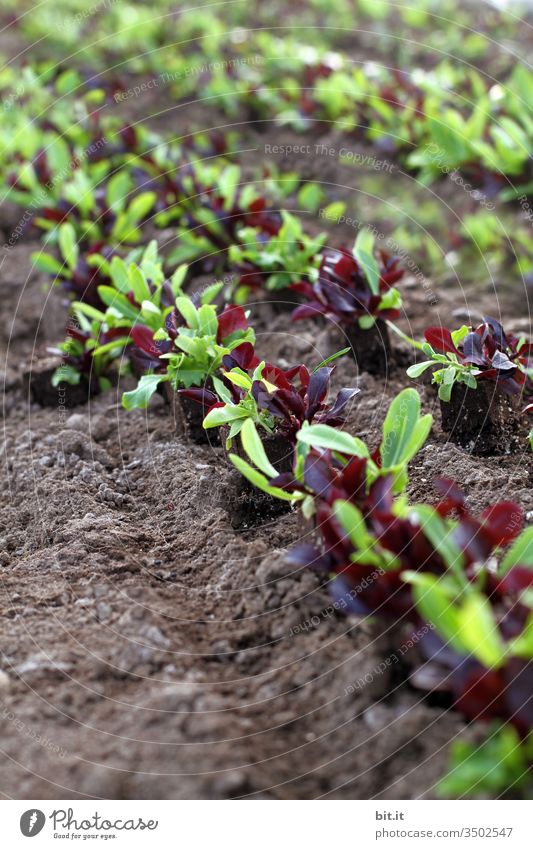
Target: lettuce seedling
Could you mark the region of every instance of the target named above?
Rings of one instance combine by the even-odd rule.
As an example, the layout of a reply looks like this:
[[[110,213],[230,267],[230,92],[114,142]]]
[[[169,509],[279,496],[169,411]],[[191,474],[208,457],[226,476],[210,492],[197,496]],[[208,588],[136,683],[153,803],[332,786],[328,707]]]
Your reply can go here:
[[[144,354],[153,372],[142,376],[136,389],[123,395],[122,402],[126,409],[145,408],[159,385],[166,382],[176,391],[181,388],[202,387],[201,392],[207,392],[223,362],[224,357],[243,344],[253,346],[255,335],[253,329],[249,327],[246,314],[241,307],[228,306],[218,315],[216,307],[210,302],[220,290],[222,284],[216,284],[199,297],[193,298],[183,295],[176,298],[175,307],[165,313],[164,326],[154,330],[144,325],[133,327],[132,334],[133,342]]]
[[[530,799],[533,791],[533,733],[523,740],[513,726],[496,722],[489,726],[485,739],[480,743],[476,743],[459,740],[452,743],[447,773],[440,781],[437,788],[439,796],[446,798],[500,798],[512,793],[512,798]]]
[[[475,329],[464,326],[455,331],[436,326],[427,328],[424,334],[426,342],[421,348],[431,359],[411,366],[407,371],[408,376],[418,378],[427,370],[439,366],[433,373],[433,382],[439,386],[439,399],[449,403],[454,384],[459,383],[465,384],[469,389],[476,389],[479,381],[493,381],[500,392],[510,395],[522,393],[527,381],[527,362],[533,352],[533,345],[520,338],[505,333],[500,323],[494,319],[488,317]]]
[[[374,237],[370,230],[363,230],[358,235],[352,251],[345,249],[328,249],[324,251],[319,271],[315,282],[302,282],[295,287],[306,299],[305,303],[297,307],[293,314],[293,321],[323,315],[345,326],[357,324],[361,329],[370,329],[377,319],[394,319],[400,317],[401,295],[393,286],[403,275],[403,270],[398,267],[399,260],[380,251],[380,265],[374,256]]]
[[[507,454],[520,443],[523,421],[520,414],[520,398],[531,394],[533,387],[529,367],[532,345],[523,339],[505,334],[500,324],[495,319],[487,318],[475,330],[465,326],[454,332],[438,327],[428,328],[425,333],[426,342],[420,347],[432,358],[408,368],[409,377],[417,377],[430,368],[434,368],[433,381],[439,388],[442,428],[455,443],[475,454]]]
[[[187,271],[187,266],[183,265],[176,269],[170,280],[166,279],[163,270],[163,261],[158,254],[157,244],[154,239],[142,254],[138,262],[126,261],[115,255],[110,262],[98,257],[99,266],[109,277],[109,285],[100,285],[97,291],[101,302],[107,307],[106,316],[109,323],[114,327],[118,321],[124,326],[134,327],[138,324],[145,325],[155,331],[164,329],[167,315],[174,309],[175,299],[183,294],[182,287]],[[206,303],[210,296],[215,297],[221,287],[207,290]]]
[[[266,476],[257,456],[247,453],[249,463],[242,457],[230,455],[231,460],[248,480],[266,492],[271,488],[284,491],[293,501],[301,501],[304,514],[309,517],[316,513],[321,502],[331,506],[334,501],[340,499],[352,500],[359,508],[369,498],[377,497],[383,483],[378,484],[371,497],[368,492],[377,479],[387,479],[392,495],[398,496],[403,493],[407,484],[407,465],[424,444],[431,428],[432,415],[420,416],[420,400],[417,392],[406,388],[396,397],[389,408],[384,424],[381,443],[373,454],[362,440],[324,423],[304,424],[296,436],[297,441],[293,470],[289,472]],[[251,421],[244,425],[250,430],[255,426]]]
[[[363,230],[358,234],[353,250],[339,249],[327,249],[324,253],[316,280],[299,282],[293,288],[304,297],[304,303],[297,307],[292,314],[293,321],[324,316],[340,325],[347,336],[358,364],[362,369],[378,374],[386,373],[388,360],[391,352],[388,331],[385,321],[399,318],[402,301],[400,294],[393,284],[403,277],[403,270],[399,268],[397,259],[381,251],[379,264],[374,255],[374,237],[371,231]]]
[[[256,227],[244,227],[238,231],[238,242],[230,247],[229,254],[230,261],[236,264],[240,274],[240,279],[233,292],[233,299],[239,304],[247,301],[251,291],[258,289],[274,292],[288,288],[301,281],[316,278],[320,261],[320,253],[326,238],[326,233],[312,238],[306,234],[300,220],[285,210],[281,212],[282,224],[278,231],[270,234]]]
[[[202,262],[208,272],[226,262],[228,249],[239,241],[238,231],[244,226],[255,228],[266,239],[278,233],[281,225],[281,215],[269,208],[265,197],[259,194],[253,185],[245,183],[239,166],[222,161],[223,166],[193,161],[180,168],[176,175],[170,178],[160,212],[155,216],[155,223],[159,226],[166,226],[176,218],[180,224],[176,237],[178,245],[170,254],[169,261],[173,263],[195,261],[203,257]]]
[[[245,421],[250,419],[269,435],[274,433],[292,445],[296,444],[296,435],[304,423],[320,422],[337,428],[345,423],[342,413],[359,390],[355,388],[341,389],[333,403],[327,403],[333,369],[321,364],[312,373],[302,364],[284,370],[272,364],[258,361],[252,349],[242,345],[224,360],[225,371],[222,380],[214,380],[215,392],[211,397],[212,406],[204,421],[204,428],[228,426],[227,448],[231,448],[231,441],[240,431]]]
[[[319,545],[302,544],[288,553],[291,565],[307,566],[324,572],[331,577],[330,590],[346,611],[362,615],[371,613],[395,617],[407,617],[414,623],[430,621],[437,628],[437,622],[427,612],[434,609],[428,587],[435,587],[436,594],[443,589],[454,597],[469,597],[479,579],[478,564],[486,563],[495,550],[511,541],[519,531],[523,517],[516,503],[502,502],[485,511],[480,518],[471,516],[461,504],[459,519],[452,519],[436,508],[425,505],[406,506],[402,499],[393,499],[392,476],[376,477],[368,489],[359,486],[350,499],[338,498],[334,491],[326,491],[328,496],[316,498],[316,518],[320,541]],[[450,641],[455,639],[450,617],[445,619],[446,607],[442,602],[438,624]]]
[[[95,254],[91,256],[98,264],[95,268],[96,275],[93,282],[97,285],[97,292],[91,291],[91,300],[97,302],[96,307],[86,299],[72,303],[71,312],[77,330],[70,332],[74,322],[69,321],[68,339],[60,347],[65,362],[60,380],[77,385],[80,376],[89,372],[99,376],[107,371],[111,361],[121,354],[128,345],[127,359],[135,374],[139,375],[152,368],[152,361],[146,361],[145,353],[132,343],[131,331],[140,322],[146,322],[155,330],[164,326],[166,316],[172,309],[176,296],[181,294],[181,286],[187,270],[186,266],[178,267],[170,281],[165,279],[156,241],[152,241],[138,257],[138,262],[126,261],[114,254],[111,259]],[[79,259],[75,251],[71,256],[71,264],[74,269],[79,268]],[[65,253],[69,256],[69,249],[62,237]]]
[[[485,511],[481,531],[484,542],[480,550],[477,539],[476,521],[463,513],[452,531],[452,537],[460,548],[465,561],[463,571],[469,581],[463,587],[433,574],[405,572],[404,579],[412,585],[415,604],[419,615],[434,627],[430,638],[421,640],[420,647],[428,663],[413,681],[422,687],[430,678],[432,687],[450,694],[457,709],[470,719],[502,719],[511,723],[523,738],[533,729],[533,602],[531,593],[533,586],[533,527],[519,534],[523,515],[517,505],[501,503]],[[514,539],[513,544],[502,557],[497,569],[489,565],[489,557]]]
[[[90,308],[91,318],[89,319],[87,312],[77,309],[75,305],[71,311],[76,324],[69,322],[66,339],[56,348],[49,349],[50,353],[60,357],[62,361],[53,374],[51,380],[52,386],[56,387],[63,383],[75,386],[86,383],[91,394],[111,388],[114,365],[130,342],[128,331],[120,327],[108,328],[105,322],[105,315],[94,308]]]

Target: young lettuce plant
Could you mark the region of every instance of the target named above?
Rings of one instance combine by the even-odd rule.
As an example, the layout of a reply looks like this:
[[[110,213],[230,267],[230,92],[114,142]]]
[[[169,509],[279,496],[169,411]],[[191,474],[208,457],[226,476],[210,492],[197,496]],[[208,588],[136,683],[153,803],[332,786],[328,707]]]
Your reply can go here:
[[[104,313],[86,304],[72,304],[65,340],[56,347],[46,349],[49,356],[41,357],[35,365],[31,365],[23,375],[34,400],[42,406],[58,405],[58,389],[61,389],[61,403],[69,407],[87,401],[88,397],[110,388],[126,363],[121,361],[117,369],[117,361],[130,342],[129,329],[117,325],[109,326]]]
[[[111,327],[119,323],[124,327],[133,328],[138,325],[145,325],[155,331],[164,329],[167,316],[173,311],[176,298],[182,296],[182,287],[187,271],[187,265],[179,266],[168,281],[165,277],[162,260],[158,254],[157,244],[154,239],[144,251],[138,261],[126,261],[116,255],[109,261],[98,256],[99,268],[109,277],[109,285],[103,284],[98,287],[97,292],[101,303],[107,307],[106,318]],[[206,302],[211,297],[215,297],[220,288],[207,289]]]
[[[225,357],[241,345],[253,347],[255,336],[253,329],[249,327],[246,313],[240,306],[228,306],[218,315],[216,305],[210,303],[220,291],[222,284],[215,284],[199,296],[182,295],[176,298],[175,307],[164,312],[164,326],[156,326],[137,325],[132,330],[133,343],[144,358],[144,366],[148,373],[142,375],[135,390],[123,394],[122,402],[125,409],[146,408],[155,391],[164,384],[182,428],[196,442],[208,442],[202,422],[211,398],[213,383]],[[195,387],[199,392],[193,400],[178,391]]]
[[[35,224],[50,234],[48,240],[53,240],[59,224],[69,221],[74,231],[76,244],[83,249],[95,243],[102,242],[114,247],[139,243],[141,236],[141,225],[146,221],[156,202],[156,193],[152,191],[139,191],[129,170],[125,168],[116,173],[106,182],[95,185],[82,169],[78,170],[70,182],[63,186],[62,197],[55,208],[44,208],[40,217],[35,220]]]
[[[419,609],[417,587],[425,588],[434,581],[438,588],[445,587],[457,595],[470,593],[478,576],[477,564],[486,562],[499,547],[508,543],[519,532],[521,516],[518,506],[508,501],[495,505],[479,518],[472,516],[464,509],[457,520],[444,517],[438,509],[424,504],[407,507],[402,499],[394,500],[390,475],[373,480],[366,499],[361,493],[349,500],[331,497],[317,500],[317,527],[320,537],[319,545],[301,544],[288,554],[291,565],[306,566],[323,572],[331,578],[330,589],[345,611],[360,615],[379,614],[398,619],[403,617],[416,624],[427,621]]]
[[[55,349],[49,349],[51,353],[61,358],[62,362],[56,369],[51,379],[51,386],[56,387],[64,383],[74,386],[84,385],[87,390],[85,397],[111,388],[116,374],[115,363],[130,342],[129,329],[116,326],[111,328],[107,326],[104,314],[91,308],[92,318],[83,310],[74,305],[72,309],[72,317],[76,323],[69,322],[66,339]]]
[[[150,368],[150,362],[146,363],[144,353],[132,343],[131,331],[140,322],[146,322],[155,330],[164,326],[165,317],[172,308],[176,296],[181,295],[181,286],[187,270],[186,265],[178,268],[170,280],[166,280],[162,268],[162,261],[158,254],[156,241],[152,241],[144,250],[138,262],[126,262],[115,254],[110,261],[98,254],[99,280],[105,280],[107,284],[99,284],[95,296],[100,308],[92,305],[85,300],[74,302],[71,306],[71,317],[67,326],[67,339],[56,352],[62,356],[63,362],[52,379],[53,386],[65,382],[71,385],[78,385],[91,374],[91,391],[107,388],[109,384],[105,376],[110,369],[113,361],[128,348],[127,355],[121,367],[129,364],[133,372],[139,375]]]
[[[65,291],[79,301],[100,309],[106,306],[99,294],[99,286],[113,286],[120,290],[113,276],[118,266],[117,259],[129,266],[133,263],[139,264],[142,271],[144,262],[148,266],[147,273],[152,273],[153,264],[157,263],[157,277],[162,277],[161,269],[163,261],[158,255],[156,241],[150,242],[147,248],[137,247],[128,252],[123,261],[117,250],[102,242],[97,242],[86,249],[81,248],[76,239],[76,232],[72,224],[66,222],[58,228],[58,236],[59,260],[46,252],[32,253],[32,259],[36,268],[52,276],[54,285],[58,285]]]
[[[320,253],[326,238],[326,233],[312,238],[306,234],[300,220],[285,210],[281,213],[282,223],[278,230],[269,234],[256,227],[244,227],[238,231],[238,242],[230,247],[229,254],[230,261],[238,266],[240,277],[237,286],[233,288],[233,300],[237,303],[245,303],[249,298],[250,294],[258,289],[273,293],[281,292],[304,279],[316,279],[320,258]]]
[[[437,792],[442,798],[504,798],[508,795],[513,798],[530,799],[533,791],[533,734],[523,740],[513,726],[499,722],[494,722],[489,725],[484,741],[475,743],[457,739],[451,747],[447,772],[439,782]]]
[[[281,225],[281,215],[269,208],[265,197],[259,194],[254,185],[244,183],[240,168],[221,160],[223,166],[193,161],[179,169],[179,174],[170,179],[171,193],[167,188],[162,211],[155,216],[155,223],[159,226],[166,226],[176,218],[180,222],[176,236],[178,245],[171,253],[169,259],[171,263],[201,261],[203,270],[209,272],[226,265],[228,249],[239,241],[238,232],[244,226],[255,228],[265,239],[277,234]]]
[[[321,422],[338,428],[345,422],[341,414],[359,390],[355,388],[341,389],[333,403],[327,403],[333,369],[322,363],[311,372],[302,363],[285,370],[269,363],[259,362],[251,346],[244,345],[234,350],[223,362],[225,369],[222,380],[215,380],[215,392],[209,398],[212,405],[204,421],[204,428],[229,427],[225,446],[230,449],[233,438],[237,436],[246,420],[251,419],[264,433],[275,436],[283,442],[295,445],[297,433],[305,422]],[[342,351],[328,358],[328,363],[342,355]],[[187,395],[194,398],[194,390]]]
[[[406,572],[403,577],[412,587],[417,612],[432,628],[419,644],[426,663],[413,675],[413,683],[420,687],[447,693],[455,707],[470,720],[501,721],[514,730],[513,736],[522,751],[521,756],[508,761],[508,769],[489,777],[488,784],[508,782],[506,790],[525,777],[516,771],[517,764],[524,763],[531,769],[531,737],[533,726],[533,527],[518,535],[523,520],[519,508],[511,503],[496,505],[485,512],[485,521],[480,531],[469,518],[461,500],[447,498],[450,508],[460,511],[460,519],[451,535],[466,562],[460,565],[469,580],[462,585],[436,574]],[[454,764],[454,783],[448,780],[448,790],[453,790],[459,782],[473,779],[462,751]],[[495,569],[489,562],[494,553],[514,539]]]
[[[370,230],[362,230],[357,237],[352,251],[344,249],[328,249],[324,251],[319,271],[314,281],[303,281],[292,287],[305,297],[305,302],[294,310],[292,319],[296,321],[321,315],[339,324],[346,334],[359,367],[374,374],[386,374],[391,352],[388,330],[385,322],[400,317],[401,295],[394,285],[403,275],[403,270],[399,268],[397,259],[381,252],[379,264],[374,255],[374,236]]]
[[[416,391],[406,388],[392,401],[385,419],[381,443],[373,454],[362,440],[327,424],[321,423],[309,424],[305,422],[296,436],[297,440],[295,455],[290,470],[279,469],[269,460],[267,471],[262,452],[249,452],[248,447],[261,441],[258,435],[252,440],[249,435],[255,428],[253,421],[245,422],[242,429],[246,428],[247,442],[241,441],[246,458],[233,453],[229,458],[247,480],[263,491],[278,498],[284,492],[283,500],[301,503],[303,513],[308,519],[315,514],[321,502],[331,505],[337,499],[354,499],[354,504],[359,504],[358,499],[366,500],[372,485],[377,484],[373,496],[378,492],[378,480],[387,479],[393,496],[401,496],[408,482],[407,465],[426,441],[432,422],[431,414],[420,416],[420,399]]]
[[[428,327],[422,349],[430,359],[412,366],[406,371],[410,377],[417,378],[430,368],[434,369],[432,382],[439,386],[443,430],[451,432],[451,439],[475,453],[508,453],[510,445],[520,428],[518,409],[521,395],[531,393],[532,383],[527,370],[533,347],[525,339],[506,334],[499,322],[488,317],[475,329],[464,326],[453,332],[441,327]]]
[[[237,527],[255,524],[282,513],[294,499],[291,495],[263,480],[263,472],[275,475],[289,473],[294,464],[296,436],[302,424],[314,421],[329,422],[330,429],[343,423],[343,411],[359,390],[353,388],[341,390],[334,401],[327,403],[332,369],[326,366],[337,354],[311,372],[303,364],[284,371],[277,367],[257,360],[250,345],[241,345],[224,359],[225,372],[212,382],[221,402],[214,393],[209,393],[208,403],[215,401],[204,421],[204,428],[220,427],[221,433],[226,435],[226,450],[234,449],[230,458],[240,471],[242,462],[248,473],[234,478],[235,492],[231,521]],[[246,461],[250,449],[261,470],[258,474]],[[185,391],[179,394],[197,398],[198,390]]]
[[[506,771],[487,779],[488,788],[496,782],[504,789],[511,789],[515,780],[522,780],[518,765],[531,769],[531,737],[533,718],[533,528],[520,533],[524,516],[518,504],[504,501],[489,507],[478,517],[468,511],[462,491],[450,480],[437,481],[442,500],[436,507],[422,504],[408,508],[401,500],[393,500],[390,476],[376,478],[367,486],[359,464],[350,470],[351,497],[347,500],[344,480],[340,487],[325,463],[321,470],[313,469],[314,481],[320,480],[321,494],[316,500],[319,544],[302,543],[287,554],[291,566],[312,568],[325,574],[339,609],[359,615],[385,615],[395,620],[406,619],[417,626],[417,640],[423,659],[411,677],[415,686],[448,694],[456,708],[471,720],[502,720],[512,726],[514,741],[524,747],[520,756],[509,758]],[[446,793],[473,778],[463,757],[454,762],[453,779],[442,785]],[[501,557],[498,569],[494,569],[495,557]]]
[[[520,394],[526,382],[526,371],[527,361],[533,352],[533,346],[522,338],[518,338],[505,333],[501,324],[496,320],[488,317],[475,329],[464,326],[455,331],[440,327],[430,327],[423,333],[426,341],[421,348],[431,359],[411,366],[406,373],[412,377],[419,377],[430,368],[436,369],[433,373],[433,382],[439,386],[439,398],[446,403],[450,401],[454,384],[461,383],[472,389],[477,389],[479,381],[492,380],[503,394]]]

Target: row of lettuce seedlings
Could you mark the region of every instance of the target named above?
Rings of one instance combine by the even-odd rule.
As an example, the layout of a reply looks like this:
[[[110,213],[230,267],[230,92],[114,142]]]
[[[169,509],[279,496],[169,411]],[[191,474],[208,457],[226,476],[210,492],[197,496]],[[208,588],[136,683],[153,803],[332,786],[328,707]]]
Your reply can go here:
[[[477,454],[505,454],[525,442],[526,418],[523,414],[532,409],[533,383],[531,378],[532,344],[524,337],[507,333],[498,321],[487,316],[476,328],[464,325],[452,331],[442,327],[427,327],[422,343],[405,335],[394,322],[401,316],[402,298],[395,285],[404,274],[396,259],[381,251],[376,258],[371,231],[361,231],[352,249],[322,247],[305,257],[299,239],[303,225],[287,213],[279,231],[269,236],[259,227],[253,228],[254,242],[233,245],[229,252],[235,262],[230,286],[217,282],[192,298],[185,293],[189,269],[182,263],[167,281],[155,241],[141,254],[137,247],[124,259],[113,249],[80,251],[75,226],[65,222],[57,229],[61,260],[42,253],[35,256],[36,264],[53,272],[55,279],[82,298],[74,303],[72,310],[77,326],[70,325],[68,341],[61,346],[65,359],[61,380],[93,392],[107,385],[116,373],[117,359],[124,367],[124,352],[135,375],[142,377],[137,392],[126,396],[126,404],[141,406],[166,381],[176,390],[202,387],[204,404],[226,401],[220,382],[211,379],[238,342],[253,344],[253,332],[247,327],[248,337],[217,336],[218,349],[210,349],[207,340],[214,334],[213,308],[227,304],[221,315],[224,327],[227,315],[243,316],[242,297],[267,298],[279,309],[291,309],[293,322],[306,319],[325,320],[340,330],[360,369],[385,377],[395,361],[389,332],[397,333],[412,346],[418,360],[406,372],[413,379],[423,379],[426,372],[432,371],[432,385],[438,388],[442,429],[459,445]],[[51,394],[47,369],[37,389],[38,373],[33,373],[33,393]],[[241,353],[234,365],[248,372],[254,362]],[[280,246],[296,245],[288,262]],[[236,236],[249,238],[251,228],[245,227]],[[261,251],[260,239],[268,239],[268,251]],[[303,279],[296,280],[299,260]],[[232,434],[237,433],[239,415]]]

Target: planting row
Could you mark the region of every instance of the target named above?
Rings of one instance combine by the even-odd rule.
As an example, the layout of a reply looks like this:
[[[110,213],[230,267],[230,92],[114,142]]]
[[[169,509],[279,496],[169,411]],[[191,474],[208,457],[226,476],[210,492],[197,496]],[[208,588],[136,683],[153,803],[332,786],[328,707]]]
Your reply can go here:
[[[338,129],[346,133],[346,142],[368,141],[380,154],[399,158],[407,169],[415,171],[424,183],[460,169],[477,189],[489,196],[501,191],[503,199],[520,196],[531,190],[530,152],[533,136],[533,115],[529,105],[532,76],[526,66],[519,64],[499,83],[470,68],[445,61],[429,70],[399,71],[369,63],[355,64],[341,53],[317,49],[263,32],[250,34],[219,61],[199,66],[199,73],[191,73],[190,57],[174,55],[175,72],[166,64],[159,75],[131,87],[119,77],[65,71],[48,62],[34,70],[26,67],[20,79],[16,70],[4,72],[3,101],[14,100],[1,136],[5,141],[4,156],[31,157],[36,151],[36,143],[46,151],[49,131],[60,131],[69,140],[83,141],[80,129],[84,110],[73,127],[71,119],[72,95],[79,105],[99,110],[107,97],[107,107],[162,87],[181,105],[192,97],[204,99],[211,109],[216,106],[233,119],[244,117],[258,127],[264,121],[299,131]]]
[[[411,73],[379,67],[374,63],[355,64],[339,54],[325,53],[311,61],[305,47],[278,43],[270,45],[271,55],[286,55],[287,61],[236,65],[229,74],[223,68],[206,84],[201,94],[217,103],[231,117],[236,117],[244,105],[252,122],[265,121],[303,131],[336,128],[346,133],[346,140],[367,140],[382,154],[399,157],[407,169],[416,171],[424,183],[459,169],[476,185],[491,195],[502,189],[504,198],[512,198],[531,190],[530,150],[533,133],[533,115],[528,105],[533,77],[524,66],[518,65],[502,83],[496,85],[475,71],[445,62],[427,72],[418,69]],[[523,185],[512,186],[516,180]]]
[[[293,8],[277,0],[252,10],[240,4],[193,8],[179,0],[153,0],[149,7],[121,0],[87,9],[81,0],[58,0],[52,5],[45,3],[36,7],[28,0],[4,0],[3,9],[15,33],[20,33],[36,54],[41,52],[46,56],[72,54],[71,61],[83,64],[127,64],[132,70],[145,71],[168,68],[186,78],[192,60],[219,61],[228,57],[228,44],[235,49],[250,39],[268,37],[270,28],[280,29],[280,22],[291,45],[291,31],[295,28],[300,39],[318,47],[335,47],[337,43],[358,47],[370,43],[375,54],[393,62],[420,55],[427,61],[444,50],[450,55],[473,63],[488,57],[504,68],[515,60],[515,55],[506,56],[504,51],[495,57],[491,49],[495,43],[514,43],[523,33],[522,18],[495,7],[483,19],[484,32],[480,31],[478,9],[449,0],[421,0],[415,8],[381,0],[353,2],[346,0],[319,0]]]
[[[36,401],[55,398],[51,388],[61,382],[80,387],[85,396],[109,386],[128,369],[140,379],[137,390],[125,394],[125,406],[146,406],[152,394],[166,382],[175,390],[200,388],[205,406],[216,391],[220,402],[228,402],[216,373],[222,368],[231,375],[232,367],[241,369],[241,382],[251,379],[258,364],[253,352],[254,335],[238,302],[245,294],[272,300],[277,309],[292,309],[292,320],[328,320],[334,336],[341,331],[348,345],[340,354],[352,353],[360,369],[384,376],[396,363],[389,333],[397,334],[427,359],[412,365],[406,373],[417,380],[431,369],[441,404],[443,429],[450,434],[450,439],[475,454],[506,454],[525,441],[526,414],[533,409],[532,346],[525,338],[507,334],[499,322],[489,317],[475,329],[464,326],[454,331],[432,326],[425,331],[425,343],[408,338],[395,324],[403,301],[395,284],[404,274],[396,259],[381,252],[375,257],[371,231],[361,231],[352,249],[320,248],[322,239],[309,239],[297,218],[285,212],[270,235],[261,227],[253,229],[253,241],[230,245],[229,254],[236,262],[229,286],[219,282],[190,297],[184,290],[188,267],[182,263],[167,280],[155,240],[140,254],[139,248],[124,259],[111,247],[80,254],[75,228],[69,222],[60,226],[58,239],[63,263],[47,254],[36,255],[36,263],[56,272],[55,280],[84,299],[73,302],[67,338],[55,354],[64,357],[50,384],[50,364],[32,375],[32,391]],[[237,239],[251,239],[250,227],[237,230]],[[275,223],[267,209],[261,212],[271,232]],[[231,366],[225,358],[238,348]]]

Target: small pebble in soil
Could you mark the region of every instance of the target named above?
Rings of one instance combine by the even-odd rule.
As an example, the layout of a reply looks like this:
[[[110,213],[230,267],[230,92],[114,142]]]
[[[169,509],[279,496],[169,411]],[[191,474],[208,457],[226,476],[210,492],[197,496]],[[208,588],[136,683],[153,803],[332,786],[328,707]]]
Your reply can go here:
[[[29,657],[14,668],[19,675],[24,676],[36,672],[67,672],[70,668],[70,664],[59,661],[55,661],[44,653],[40,653]]]
[[[390,709],[384,705],[376,704],[365,711],[363,715],[363,719],[366,725],[373,730],[377,730],[385,728],[390,721]]]
[[[111,615],[112,609],[110,605],[102,601],[97,603],[96,608],[96,613],[98,621],[107,621]]]
[[[75,430],[79,430],[85,432],[88,428],[88,421],[87,416],[78,413],[74,413],[68,418],[65,423],[65,427]]]

